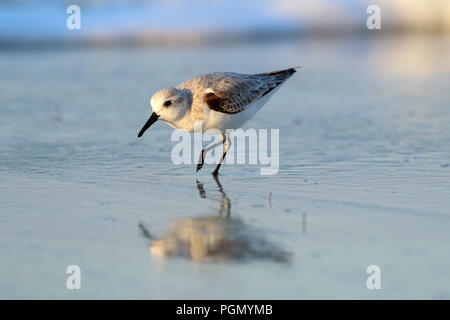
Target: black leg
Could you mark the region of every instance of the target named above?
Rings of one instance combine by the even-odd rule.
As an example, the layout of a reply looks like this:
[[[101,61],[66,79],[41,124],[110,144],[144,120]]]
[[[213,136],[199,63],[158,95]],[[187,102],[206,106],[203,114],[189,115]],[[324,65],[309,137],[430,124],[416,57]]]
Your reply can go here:
[[[216,167],[212,173],[213,176],[217,177],[218,175],[219,170],[223,161],[224,160],[228,150],[228,146],[227,137],[226,135],[223,135],[223,153],[221,158],[219,162]]]
[[[225,150],[222,155],[222,157],[220,161],[217,165],[213,172],[212,173],[213,176],[216,177],[218,176],[219,170],[223,161],[225,157],[227,152]]]
[[[205,150],[203,149],[202,149],[199,160],[197,165],[196,172],[197,172],[203,167],[204,159]]]
[[[222,139],[223,140],[221,140],[209,146],[201,151],[199,159],[196,170],[197,173],[203,167],[204,161],[205,156],[208,151],[213,149],[221,144],[223,144],[226,138],[223,134]]]

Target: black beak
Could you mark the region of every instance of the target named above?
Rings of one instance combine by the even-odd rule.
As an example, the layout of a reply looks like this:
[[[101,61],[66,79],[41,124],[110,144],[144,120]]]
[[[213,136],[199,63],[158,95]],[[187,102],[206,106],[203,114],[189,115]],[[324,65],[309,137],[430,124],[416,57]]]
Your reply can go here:
[[[148,128],[154,123],[158,120],[159,116],[154,112],[153,112],[148,120],[140,131],[138,135],[138,137],[141,137]]]

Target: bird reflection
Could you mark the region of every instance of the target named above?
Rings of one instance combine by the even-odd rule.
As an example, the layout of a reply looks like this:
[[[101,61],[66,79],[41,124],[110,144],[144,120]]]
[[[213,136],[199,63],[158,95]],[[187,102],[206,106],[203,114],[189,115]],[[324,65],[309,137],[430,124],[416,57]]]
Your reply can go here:
[[[213,215],[204,215],[196,217],[177,218],[168,228],[162,237],[154,237],[142,223],[138,224],[142,235],[151,241],[150,250],[151,255],[161,259],[176,257],[184,258],[196,263],[202,263],[228,261],[243,261],[262,260],[288,264],[291,260],[291,254],[269,240],[260,232],[249,227],[242,219],[231,216],[231,202],[219,180],[215,176],[215,180],[220,197],[219,199],[208,196],[202,183],[197,180],[196,185],[201,198],[219,201],[219,206]]]

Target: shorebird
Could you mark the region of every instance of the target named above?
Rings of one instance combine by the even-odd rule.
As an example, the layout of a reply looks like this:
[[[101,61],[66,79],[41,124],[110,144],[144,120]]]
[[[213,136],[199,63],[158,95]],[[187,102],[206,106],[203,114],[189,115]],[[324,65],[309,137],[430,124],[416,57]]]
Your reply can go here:
[[[221,131],[221,139],[215,143],[202,150],[197,166],[197,172],[201,169],[207,152],[220,145],[224,145],[222,156],[212,174],[217,177],[221,165],[230,146],[231,142],[226,129],[238,129],[258,111],[263,106],[285,81],[293,75],[299,66],[282,70],[256,74],[244,74],[229,72],[217,72],[193,77],[173,88],[165,88],[158,91],[153,95],[150,101],[153,111],[150,117],[138,134],[140,138],[148,128],[159,119],[172,127],[190,132],[195,132],[197,123],[201,123],[202,133],[211,128]]]

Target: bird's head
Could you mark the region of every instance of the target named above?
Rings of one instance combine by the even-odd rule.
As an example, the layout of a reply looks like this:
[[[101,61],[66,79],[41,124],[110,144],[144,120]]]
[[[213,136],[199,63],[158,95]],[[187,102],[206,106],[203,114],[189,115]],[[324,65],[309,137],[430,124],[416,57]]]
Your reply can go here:
[[[183,117],[191,102],[191,96],[188,90],[185,90],[173,88],[166,88],[158,91],[151,98],[150,102],[153,112],[149,119],[139,133],[137,137],[141,137],[146,130],[157,120],[161,120],[170,123],[175,122]]]

